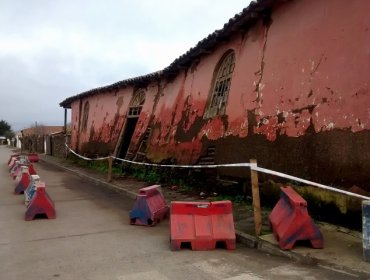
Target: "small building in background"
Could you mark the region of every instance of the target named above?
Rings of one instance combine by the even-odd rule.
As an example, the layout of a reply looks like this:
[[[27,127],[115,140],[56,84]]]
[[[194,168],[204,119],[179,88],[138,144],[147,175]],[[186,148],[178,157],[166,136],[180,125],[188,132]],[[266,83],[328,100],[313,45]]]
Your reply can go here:
[[[64,133],[64,131],[56,132],[45,136],[45,154],[58,157],[65,157],[66,155],[66,148],[65,144],[69,142],[70,136],[70,132],[67,126],[67,134]]]
[[[21,130],[21,137],[19,138],[21,141],[21,148],[30,152],[45,153],[45,146],[46,148],[45,141],[46,137],[51,134],[56,133],[63,133],[64,131],[64,126],[53,126],[39,125],[41,126],[36,126],[28,128]]]
[[[7,138],[4,136],[0,136],[0,145],[7,145]]]

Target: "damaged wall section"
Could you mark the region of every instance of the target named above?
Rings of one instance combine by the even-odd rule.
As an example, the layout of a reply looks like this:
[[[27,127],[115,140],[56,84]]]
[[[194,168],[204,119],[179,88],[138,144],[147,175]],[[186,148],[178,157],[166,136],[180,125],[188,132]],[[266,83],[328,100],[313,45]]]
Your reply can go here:
[[[72,131],[71,146],[76,149],[82,154],[91,156],[98,155],[107,155],[113,153],[117,141],[126,116],[126,111],[132,94],[132,90],[128,88],[105,93],[88,97],[72,103]],[[84,110],[87,108],[84,104],[89,104],[88,111]],[[80,113],[75,114],[74,110]]]
[[[370,139],[369,92],[369,56],[366,46],[370,45],[369,29],[370,25],[365,6],[370,7],[368,2],[326,1],[291,1],[272,10],[271,18],[260,19],[246,34],[239,34],[222,43],[210,54],[198,61],[196,67],[190,68],[165,88],[166,100],[161,101],[156,116],[155,124],[157,131],[153,136],[148,154],[150,159],[157,162],[167,158],[175,158],[177,162],[195,163],[207,150],[209,146],[216,147],[215,161],[219,163],[247,161],[251,158],[257,158],[262,166],[321,182],[341,184],[359,184],[368,189],[370,161],[368,145]],[[212,81],[212,74],[221,56],[230,48],[236,52],[236,63],[225,115],[209,119],[203,117]],[[245,176],[240,172],[225,172],[235,176]]]

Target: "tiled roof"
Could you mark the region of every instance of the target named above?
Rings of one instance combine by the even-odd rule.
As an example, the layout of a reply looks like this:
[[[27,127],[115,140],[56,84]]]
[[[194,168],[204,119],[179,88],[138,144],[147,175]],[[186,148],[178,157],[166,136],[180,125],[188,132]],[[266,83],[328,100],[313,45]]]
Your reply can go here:
[[[259,0],[250,2],[250,5],[241,12],[237,14],[226,23],[224,24],[223,28],[210,34],[204,39],[197,43],[197,45],[176,59],[166,68],[160,71],[141,76],[120,81],[110,85],[92,89],[66,99],[60,103],[60,107],[69,108],[72,102],[81,98],[100,93],[110,91],[116,91],[127,86],[144,86],[153,81],[158,80],[164,77],[172,77],[179,73],[183,69],[188,68],[195,59],[203,55],[208,54],[221,42],[227,40],[236,32],[243,30],[248,30],[257,20],[262,18],[271,7],[273,3],[286,0]]]
[[[21,130],[23,136],[40,135],[48,135],[59,132],[63,132],[64,128],[64,126],[49,126],[39,125],[41,126],[37,126],[29,128],[28,128]]]

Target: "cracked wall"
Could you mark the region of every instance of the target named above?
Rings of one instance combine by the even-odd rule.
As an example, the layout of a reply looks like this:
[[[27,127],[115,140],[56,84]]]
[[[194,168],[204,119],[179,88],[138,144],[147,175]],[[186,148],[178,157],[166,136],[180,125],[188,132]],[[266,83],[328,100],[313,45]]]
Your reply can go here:
[[[273,9],[270,19],[261,20],[245,34],[240,34],[223,43],[209,55],[199,61],[195,70],[183,73],[165,88],[165,100],[160,101],[162,106],[156,114],[156,131],[149,154],[150,160],[159,161],[170,158],[182,163],[199,161],[199,156],[205,155],[207,147],[216,146],[216,162],[244,162],[256,157],[262,166],[325,183],[348,184],[355,183],[370,189],[368,171],[370,167],[369,142],[369,107],[369,52],[366,46],[370,45],[368,9],[370,5],[367,1],[291,1]],[[225,116],[204,120],[203,115],[211,85],[214,68],[220,58],[229,49],[233,49],[237,57]],[[240,172],[228,172],[227,176],[246,176]]]
[[[127,88],[114,92],[109,92],[88,97],[72,103],[72,133],[71,146],[82,154],[91,156],[98,155],[107,155],[113,152],[117,141],[125,120],[128,104],[132,95],[132,89]],[[83,110],[81,110],[86,102],[89,102],[89,110],[86,122],[86,129],[82,126]],[[80,113],[74,113],[75,110]]]
[[[157,105],[158,101],[162,94],[162,85],[158,82],[154,82],[141,89],[143,89],[145,93],[145,102],[143,106],[140,114],[138,120],[135,131],[131,139],[131,143],[129,149],[130,153],[134,153],[136,152],[145,133],[147,129],[151,127],[153,118],[154,118],[153,113]]]
[[[304,135],[311,123],[316,133],[336,129],[347,129],[353,132],[369,129],[369,76],[364,73],[369,71],[369,54],[367,48],[369,44],[369,29],[370,21],[366,15],[366,6],[369,7],[369,3],[362,1],[356,1],[349,3],[342,1],[314,1],[307,3],[303,1],[295,1],[283,6],[273,14],[273,23],[270,29],[268,46],[265,55],[265,79],[261,80],[264,85],[263,95],[268,97],[263,99],[264,104],[259,115],[268,119],[282,113],[285,121],[278,124],[274,123],[275,131],[294,137]],[[311,105],[311,110],[305,111],[303,117],[300,110]],[[269,132],[269,137],[276,138]],[[263,124],[260,130],[264,131]]]

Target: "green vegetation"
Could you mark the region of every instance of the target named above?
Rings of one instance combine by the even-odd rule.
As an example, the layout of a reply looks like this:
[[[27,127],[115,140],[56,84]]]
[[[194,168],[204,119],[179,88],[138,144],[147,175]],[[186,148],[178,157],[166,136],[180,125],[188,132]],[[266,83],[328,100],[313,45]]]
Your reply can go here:
[[[241,205],[247,203],[245,202],[249,202],[250,205],[251,203],[251,199],[245,198],[245,196],[241,195],[220,195],[215,198],[216,201],[229,200],[233,202],[234,204],[238,204]]]
[[[181,191],[182,190],[185,191],[190,189],[190,185],[194,184],[194,180],[192,176],[188,176],[190,171],[186,170],[181,170],[173,168],[161,168],[148,166],[127,164],[125,162],[122,166],[122,171],[123,175],[127,176],[131,176],[151,184],[179,185]]]
[[[103,173],[107,173],[108,171],[108,161],[106,160],[100,160],[96,161],[94,160],[90,161],[82,159],[73,154],[69,154],[67,160],[72,163],[82,167],[88,168]],[[112,169],[112,173],[116,175],[118,175],[122,173],[121,168],[117,167],[118,166],[113,166]]]
[[[4,136],[9,139],[13,138],[15,135],[11,128],[10,124],[3,120],[0,120],[0,136]]]

